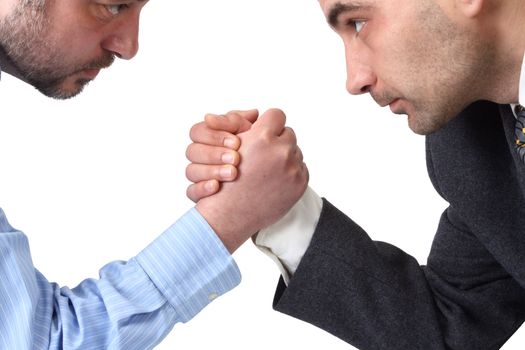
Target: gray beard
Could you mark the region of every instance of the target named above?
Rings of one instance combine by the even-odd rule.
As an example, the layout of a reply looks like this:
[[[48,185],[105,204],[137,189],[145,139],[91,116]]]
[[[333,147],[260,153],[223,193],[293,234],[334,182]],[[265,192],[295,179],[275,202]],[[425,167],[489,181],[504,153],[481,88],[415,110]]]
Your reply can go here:
[[[23,75],[13,63],[11,59],[6,53],[2,46],[0,44],[0,70],[4,72],[8,73],[18,78],[27,82],[23,76]]]
[[[59,99],[66,99],[77,95],[89,81],[85,80],[77,80],[77,90],[66,92],[61,89],[61,85],[66,78],[76,70],[64,63],[63,55],[49,29],[51,26],[46,17],[43,1],[38,0],[39,4],[32,0],[22,0],[8,17],[0,22],[0,63],[7,72],[28,83],[47,96]],[[113,59],[110,55],[101,59],[100,65],[109,65]],[[83,67],[77,67],[79,71]]]
[[[36,83],[40,78],[56,75],[56,72],[46,67],[53,67],[50,63],[56,60],[58,54],[52,52],[50,41],[42,38],[49,39],[47,32],[49,25],[45,18],[45,13],[42,7],[32,5],[27,3],[34,2],[28,0],[17,4],[11,15],[10,15],[0,23],[0,48],[2,52],[2,64],[7,66],[9,70],[13,71],[14,75],[30,83]]]

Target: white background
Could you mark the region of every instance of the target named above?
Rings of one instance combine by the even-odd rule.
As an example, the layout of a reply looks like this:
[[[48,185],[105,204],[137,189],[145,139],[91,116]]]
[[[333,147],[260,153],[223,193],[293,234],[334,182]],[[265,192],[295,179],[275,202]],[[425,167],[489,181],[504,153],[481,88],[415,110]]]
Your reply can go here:
[[[369,96],[349,97],[345,90],[345,70],[342,43],[328,27],[315,0],[272,0],[258,1],[236,0],[165,1],[153,0],[144,8],[141,26],[141,49],[135,60],[118,62],[98,77],[80,97],[67,101],[56,101],[43,97],[32,88],[4,74],[0,86],[0,204],[13,225],[29,236],[35,266],[51,280],[72,287],[85,278],[97,277],[99,269],[108,261],[130,259],[193,205],[185,196],[187,181],[184,176],[189,128],[208,112],[222,113],[234,109],[280,107],[287,113],[288,123],[296,132],[310,170],[312,187],[365,228],[374,239],[393,243],[414,256],[424,265],[440,214],[446,205],[433,190],[426,173],[423,137],[412,134],[407,127],[406,118],[377,107]],[[272,262],[249,243],[234,254],[243,275],[242,285],[214,302],[187,324],[178,324],[158,349],[292,349],[350,349],[349,345],[312,326],[271,310],[271,302],[279,274]],[[517,349],[525,334],[522,329],[503,349]]]

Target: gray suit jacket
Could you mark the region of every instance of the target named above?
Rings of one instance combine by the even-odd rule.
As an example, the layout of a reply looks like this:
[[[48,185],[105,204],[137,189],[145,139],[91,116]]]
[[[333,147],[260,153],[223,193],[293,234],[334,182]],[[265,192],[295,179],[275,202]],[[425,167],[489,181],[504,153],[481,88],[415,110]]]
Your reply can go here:
[[[280,280],[274,302],[275,309],[313,324],[363,350],[374,349],[437,349],[499,349],[525,320],[525,167],[515,153],[513,136],[515,119],[509,107],[481,101],[472,105],[440,131],[427,137],[427,160],[429,175],[437,191],[450,205],[442,215],[426,266],[420,266],[415,259],[392,245],[374,241],[355,223],[325,200],[319,223],[309,247],[288,287]]]

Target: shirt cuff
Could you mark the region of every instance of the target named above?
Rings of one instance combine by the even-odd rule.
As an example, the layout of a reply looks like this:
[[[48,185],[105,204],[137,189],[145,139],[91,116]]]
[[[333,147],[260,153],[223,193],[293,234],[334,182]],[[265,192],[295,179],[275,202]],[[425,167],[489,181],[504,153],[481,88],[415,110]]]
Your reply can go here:
[[[136,259],[156,286],[179,315],[182,322],[187,322],[212,301],[216,298],[232,289],[240,283],[241,277],[240,272],[234,260],[210,226],[194,207],[174,224],[139,254]]]
[[[309,245],[320,217],[322,206],[322,200],[309,186],[301,198],[281,220],[259,232],[255,240],[256,246],[267,255],[276,263],[282,274],[284,281],[288,285],[291,277],[295,272],[301,260]]]

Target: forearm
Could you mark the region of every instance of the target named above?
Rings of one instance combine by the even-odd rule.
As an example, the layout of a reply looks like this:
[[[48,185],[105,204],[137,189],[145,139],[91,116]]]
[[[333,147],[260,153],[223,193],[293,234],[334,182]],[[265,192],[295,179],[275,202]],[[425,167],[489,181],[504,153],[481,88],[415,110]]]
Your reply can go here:
[[[476,288],[466,290],[456,284],[452,276],[447,276],[433,268],[420,266],[414,258],[395,247],[381,242],[375,242],[355,223],[325,201],[319,224],[309,247],[288,286],[281,283],[275,296],[275,309],[313,324],[335,335],[360,349],[497,349],[512,334],[523,320],[525,312],[525,293],[511,277],[500,279],[501,268],[493,263],[491,268],[482,272],[487,282],[482,289]],[[452,253],[449,246],[448,252],[452,258],[447,263],[451,271],[458,267],[457,253]],[[466,279],[465,274],[477,275],[479,271],[469,270],[456,270],[456,279]],[[480,244],[465,239],[466,245]],[[489,255],[481,256],[477,259],[490,259]],[[480,253],[487,254],[486,250],[478,249]]]
[[[35,311],[35,319],[39,320],[34,327],[34,349],[150,349],[164,338],[176,322],[181,322],[180,316],[167,301],[135,260],[124,263],[113,262],[107,265],[100,271],[100,280],[86,280],[74,288],[60,287],[55,283],[49,283],[42,274],[36,272],[38,287],[38,301]]]
[[[0,272],[2,279],[0,298],[3,302],[0,311],[0,348],[12,349],[148,349],[159,343],[177,322],[186,322],[214,299],[239,284],[240,274],[230,255],[203,219],[192,209],[136,257],[127,262],[113,262],[100,269],[100,279],[89,279],[72,289],[48,282],[32,265],[27,239],[22,233],[10,228],[0,234],[1,261]]]

